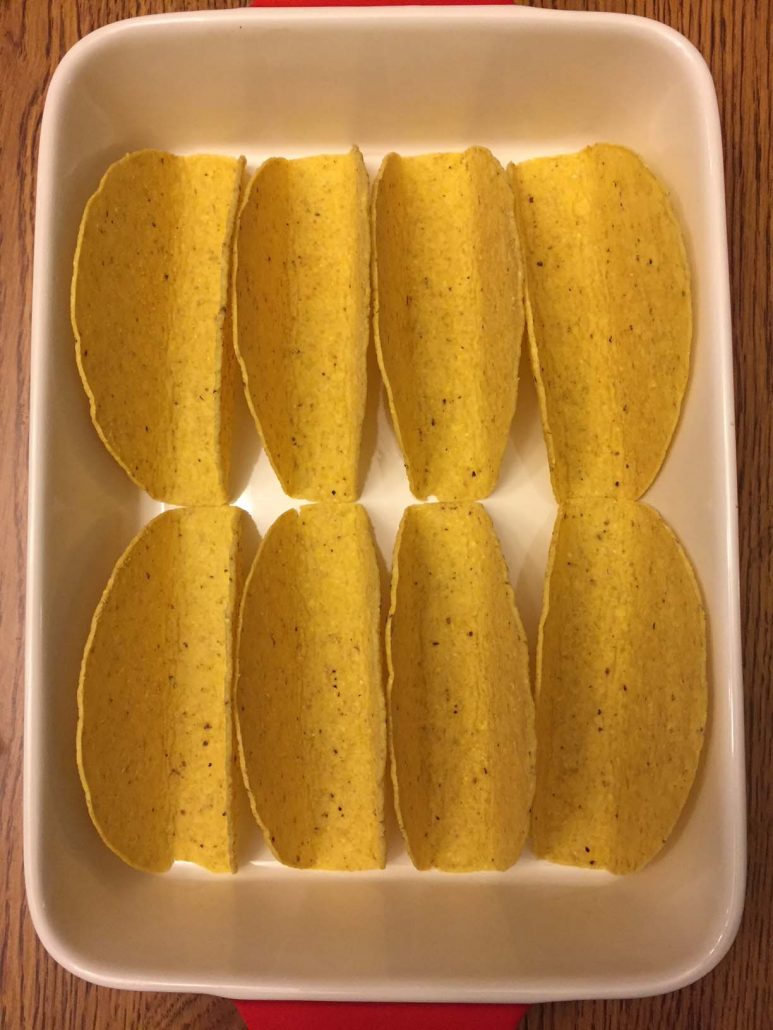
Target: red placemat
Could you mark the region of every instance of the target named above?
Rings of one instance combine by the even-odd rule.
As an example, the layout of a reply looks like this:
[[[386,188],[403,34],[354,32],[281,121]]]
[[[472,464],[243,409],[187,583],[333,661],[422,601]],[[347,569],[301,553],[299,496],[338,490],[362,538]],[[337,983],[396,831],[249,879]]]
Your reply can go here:
[[[251,0],[249,7],[319,7],[394,6],[473,6],[512,5],[513,0]]]
[[[506,1005],[357,1003],[236,1001],[236,1006],[249,1030],[516,1030],[528,1006]],[[425,0],[418,4],[413,0],[252,0],[250,7],[308,7],[391,6],[510,5],[513,0],[466,0],[465,4],[456,0]]]
[[[271,1002],[237,1001],[236,1005],[249,1030],[516,1030],[528,1006],[512,1005],[353,1003],[299,1002]]]

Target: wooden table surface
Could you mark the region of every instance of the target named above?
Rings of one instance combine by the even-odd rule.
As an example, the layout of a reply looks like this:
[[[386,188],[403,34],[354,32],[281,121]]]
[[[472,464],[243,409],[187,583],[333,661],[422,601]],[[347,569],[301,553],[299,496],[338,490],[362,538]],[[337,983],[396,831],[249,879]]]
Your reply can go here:
[[[706,979],[674,995],[637,1001],[566,1003],[533,1007],[526,1020],[527,1030],[761,1030],[773,1026],[773,970],[770,920],[773,897],[772,815],[773,719],[770,672],[773,665],[773,507],[770,466],[773,435],[772,177],[771,9],[769,0],[612,0],[608,2],[546,2],[534,6],[627,12],[658,18],[687,35],[708,59],[718,90],[724,135],[734,328],[744,656],[749,789],[749,878],[745,913],[739,936],[728,957]],[[49,77],[64,53],[80,37],[103,24],[138,14],[229,6],[235,3],[179,0],[0,0],[0,505],[0,824],[7,841],[0,877],[0,1023],[3,1030],[101,1030],[181,1028],[188,1030],[224,1030],[242,1025],[229,1001],[197,996],[129,993],[94,987],[71,976],[53,962],[38,943],[27,912],[23,888],[21,802],[24,575],[29,366],[29,334],[35,171],[41,114]]]

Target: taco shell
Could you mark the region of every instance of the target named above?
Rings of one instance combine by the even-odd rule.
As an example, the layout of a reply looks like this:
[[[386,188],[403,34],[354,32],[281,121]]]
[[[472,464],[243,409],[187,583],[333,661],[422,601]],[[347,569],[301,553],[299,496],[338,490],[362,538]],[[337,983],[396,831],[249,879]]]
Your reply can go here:
[[[159,151],[147,150],[129,154],[110,167],[86,207],[78,236],[71,295],[71,313],[79,371],[90,402],[91,417],[103,443],[133,481],[158,500],[181,505],[214,505],[229,500],[230,453],[233,415],[234,363],[228,321],[228,301],[232,236],[244,160],[214,156],[179,157]]]
[[[707,662],[706,617],[692,567],[671,530],[653,509],[637,502],[578,498],[561,508],[553,536],[538,645],[537,692],[537,784],[532,821],[532,838],[536,855],[561,863],[627,873],[640,869],[658,853],[670,835],[687,800],[699,763],[707,717]]]
[[[682,233],[666,189],[636,154],[622,147],[599,143],[575,154],[532,160],[510,167],[526,270],[527,316],[533,368],[540,402],[554,492],[560,502],[576,496],[602,496],[637,499],[647,490],[660,469],[674,433],[688,381],[692,331],[690,275]]]
[[[235,338],[248,402],[273,467],[286,494],[312,500],[355,500],[359,493],[359,453],[366,394],[366,367],[370,311],[369,272],[368,177],[360,152],[354,147],[348,154],[297,159],[272,158],[261,165],[249,183],[238,220],[234,283]]]
[[[95,614],[82,663],[78,693],[77,760],[90,814],[102,839],[124,861],[138,869],[159,872],[167,869],[175,859],[195,862],[215,872],[235,871],[234,813],[242,787],[233,736],[232,695],[236,617],[241,586],[246,570],[249,517],[238,508],[171,509],[156,518],[136,537],[117,564]]]
[[[241,761],[253,811],[275,856],[284,864],[301,868],[349,870],[383,868],[385,860],[383,813],[386,732],[381,660],[379,576],[371,525],[360,505],[331,503],[304,506],[284,513],[267,532],[247,582],[241,611],[237,703]]]
[[[485,498],[495,488],[516,404],[519,357],[524,325],[522,273],[511,194],[505,172],[489,150],[475,146],[464,152],[404,158],[392,153],[385,158],[375,184],[372,207],[373,235],[374,330],[378,357],[413,493],[418,497],[457,500]]]
[[[416,505],[406,509],[396,543],[387,642],[392,771],[399,822],[415,867],[459,872],[508,869],[518,858],[527,834],[534,786],[535,734],[527,644],[500,546],[490,519],[480,504],[446,504]]]

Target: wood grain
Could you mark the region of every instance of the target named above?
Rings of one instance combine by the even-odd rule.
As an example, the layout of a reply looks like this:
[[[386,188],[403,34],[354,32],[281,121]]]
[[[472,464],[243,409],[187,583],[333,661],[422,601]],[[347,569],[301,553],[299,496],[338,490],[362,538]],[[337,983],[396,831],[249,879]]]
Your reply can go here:
[[[657,18],[687,35],[707,58],[717,84],[724,134],[734,327],[749,809],[749,879],[746,909],[739,937],[728,957],[704,980],[671,996],[627,1002],[589,1002],[535,1006],[526,1019],[527,1030],[763,1030],[771,1025],[773,1005],[773,952],[769,927],[773,898],[773,792],[770,780],[773,763],[773,482],[771,478],[773,370],[772,241],[773,236],[771,87],[772,15],[769,0],[623,0],[616,2],[534,2],[532,6],[626,12]],[[204,997],[120,992],[91,986],[58,968],[39,945],[27,914],[22,875],[21,796],[24,583],[31,269],[36,154],[43,101],[49,77],[63,54],[78,38],[102,24],[139,14],[234,6],[217,0],[0,0],[0,483],[0,822],[5,834],[5,861],[0,864],[0,1026],[5,1030],[167,1030],[228,1030],[242,1025],[230,1002]]]

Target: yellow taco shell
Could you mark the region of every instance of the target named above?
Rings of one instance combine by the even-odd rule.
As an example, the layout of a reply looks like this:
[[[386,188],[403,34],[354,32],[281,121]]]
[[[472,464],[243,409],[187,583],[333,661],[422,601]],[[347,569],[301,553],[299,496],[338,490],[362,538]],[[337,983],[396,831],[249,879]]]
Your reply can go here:
[[[94,616],[81,667],[78,697],[77,761],[90,814],[102,839],[124,861],[140,870],[164,872],[175,859],[195,862],[215,872],[234,871],[235,807],[242,787],[233,737],[232,690],[235,661],[234,642],[240,590],[246,570],[249,517],[238,508],[171,509],[156,518],[135,538],[116,566]]]
[[[534,786],[535,734],[527,645],[501,549],[489,516],[479,504],[445,504],[416,505],[405,510],[395,549],[391,604],[387,633],[388,683],[393,778],[398,817],[412,861],[420,869],[435,868],[448,871],[505,870],[518,859],[527,834]]]
[[[234,280],[235,338],[249,405],[273,467],[286,494],[313,500],[355,500],[359,494],[358,467],[366,393],[366,361],[369,333],[369,270],[368,178],[360,152],[354,147],[349,153],[290,160],[275,157],[262,164],[249,183],[238,220]]]
[[[537,783],[532,822],[532,838],[536,855],[561,863],[629,873],[641,868],[659,852],[674,828],[691,789],[702,748],[707,715],[706,618],[694,573],[677,539],[656,511],[638,502],[578,498],[561,508],[553,535],[538,644],[537,693]]]
[[[322,503],[283,513],[266,535],[247,582],[241,611],[237,703],[241,761],[253,811],[275,856],[284,864],[301,868],[352,870],[382,868],[385,861],[383,807],[386,735],[381,659],[379,576],[371,527],[364,509],[354,504]]]
[[[413,493],[421,499],[432,495],[443,501],[485,498],[496,485],[516,402],[519,356],[524,324],[521,265],[511,194],[505,172],[488,150],[475,146],[463,152],[404,158],[392,153],[385,158],[375,184],[372,208],[373,240],[374,328],[378,357]]]
[[[91,417],[103,443],[133,481],[157,499],[180,505],[212,505],[228,501],[234,376],[228,314],[231,244],[244,160],[213,156],[180,157],[159,151],[147,150],[129,154],[111,166],[85,208],[77,242],[71,297],[71,312],[79,371],[90,402]]]
[[[576,496],[612,496],[636,500],[647,490],[661,467],[676,427],[688,379],[692,332],[690,275],[682,234],[667,191],[637,155],[623,147],[600,143],[570,155],[536,159],[510,167],[526,270],[527,318],[533,367],[541,408],[554,492],[560,502]]]

